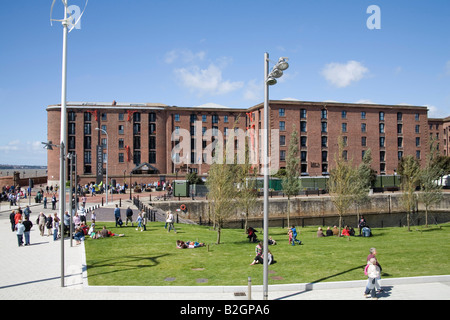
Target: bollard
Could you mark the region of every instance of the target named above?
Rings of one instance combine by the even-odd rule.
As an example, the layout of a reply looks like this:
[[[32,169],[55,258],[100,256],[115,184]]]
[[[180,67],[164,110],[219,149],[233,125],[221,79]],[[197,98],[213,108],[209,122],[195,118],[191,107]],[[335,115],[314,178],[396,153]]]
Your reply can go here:
[[[252,300],[251,297],[251,277],[248,277],[248,300]]]

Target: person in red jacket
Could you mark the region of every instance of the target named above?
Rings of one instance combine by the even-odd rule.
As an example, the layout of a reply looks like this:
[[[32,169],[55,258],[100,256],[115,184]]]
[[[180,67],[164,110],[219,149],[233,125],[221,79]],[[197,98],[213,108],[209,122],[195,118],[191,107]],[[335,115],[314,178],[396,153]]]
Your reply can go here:
[[[21,219],[22,221],[22,215],[19,210],[17,211],[16,212],[16,213],[14,217],[15,222],[16,226],[18,224]]]
[[[349,230],[348,226],[345,226],[342,231],[341,235],[344,236],[350,236]]]

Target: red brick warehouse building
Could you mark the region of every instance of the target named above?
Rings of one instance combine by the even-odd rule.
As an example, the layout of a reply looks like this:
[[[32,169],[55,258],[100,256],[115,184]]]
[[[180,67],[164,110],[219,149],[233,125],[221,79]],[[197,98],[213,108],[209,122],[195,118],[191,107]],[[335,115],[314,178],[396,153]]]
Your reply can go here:
[[[77,153],[77,171],[81,184],[97,180],[97,167],[105,169],[106,156],[108,160],[108,179],[116,179],[120,184],[133,171],[133,181],[146,183],[159,180],[151,174],[171,175],[170,180],[189,171],[207,174],[210,162],[206,161],[208,147],[217,137],[225,141],[231,129],[247,132],[247,128],[254,128],[255,151],[258,159],[261,153],[261,143],[263,120],[263,103],[247,108],[228,108],[212,104],[196,107],[180,107],[151,103],[136,104],[124,103],[69,103],[67,104],[68,120],[67,143],[68,153]],[[270,101],[270,130],[279,134],[271,143],[272,157],[277,157],[279,169],[285,167],[290,137],[294,125],[299,134],[301,170],[301,175],[318,176],[328,173],[334,164],[334,156],[338,148],[338,137],[342,136],[345,143],[344,155],[358,166],[365,151],[371,148],[373,160],[372,167],[380,174],[394,174],[401,156],[413,155],[423,163],[429,149],[430,135],[438,137],[441,154],[448,155],[448,135],[450,119],[428,119],[428,108],[417,106],[361,104],[329,102],[282,101]],[[60,105],[47,106],[48,117],[48,140],[55,143],[60,140]],[[59,152],[48,150],[48,182],[55,185],[59,182]],[[177,133],[191,135],[186,140],[188,147],[177,151],[177,145],[185,139],[177,139]],[[234,147],[238,150],[244,146],[236,137]],[[96,156],[99,149],[103,156]]]

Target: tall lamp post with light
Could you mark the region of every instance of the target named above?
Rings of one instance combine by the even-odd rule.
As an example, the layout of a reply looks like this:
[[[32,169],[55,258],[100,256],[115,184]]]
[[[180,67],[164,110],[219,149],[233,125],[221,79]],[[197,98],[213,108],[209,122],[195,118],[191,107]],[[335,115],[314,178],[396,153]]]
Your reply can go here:
[[[62,182],[60,181],[61,185],[59,189],[59,197],[60,205],[59,203],[60,215],[61,237],[61,287],[64,287],[64,255],[64,218],[66,197],[65,196],[65,183],[63,179]],[[60,177],[64,177],[65,165],[65,149],[64,142],[61,142],[61,145],[52,144],[52,140],[47,142],[41,142],[44,144],[44,148],[48,150],[53,150],[53,146],[54,147],[60,148]]]
[[[264,103],[264,121],[263,144],[263,161],[264,183],[264,225],[263,229],[264,234],[263,245],[263,299],[268,300],[268,230],[269,220],[268,218],[269,214],[268,210],[269,206],[269,86],[277,84],[276,78],[280,78],[283,74],[284,70],[288,69],[289,65],[287,62],[289,58],[281,57],[275,65],[269,74],[269,54],[265,52],[264,59],[264,86],[265,90]]]
[[[100,131],[105,134],[106,134],[106,150],[107,148],[106,157],[106,205],[108,205],[108,159],[109,155],[108,148],[109,141],[108,140],[108,134],[106,130],[99,128],[95,128],[95,130]]]
[[[67,35],[75,28],[80,29],[80,20],[87,6],[87,0],[83,12],[78,14],[79,6],[68,6],[68,0],[62,0],[64,7],[64,15],[63,19],[52,19],[53,8],[56,0],[53,0],[50,13],[50,22],[52,25],[52,21],[61,21],[63,28],[63,41],[62,64],[62,78],[61,101],[61,106],[60,145],[52,145],[51,142],[43,143],[47,149],[51,150],[52,146],[60,148],[60,208],[61,214],[60,212],[61,227],[65,226],[63,222],[64,218],[66,196],[65,179],[65,170],[66,172],[65,163],[65,150],[67,130],[67,109],[66,105],[67,77]],[[62,244],[61,249],[61,286],[64,287],[64,230],[62,227],[61,232],[61,240]],[[74,10],[77,14],[71,14]]]

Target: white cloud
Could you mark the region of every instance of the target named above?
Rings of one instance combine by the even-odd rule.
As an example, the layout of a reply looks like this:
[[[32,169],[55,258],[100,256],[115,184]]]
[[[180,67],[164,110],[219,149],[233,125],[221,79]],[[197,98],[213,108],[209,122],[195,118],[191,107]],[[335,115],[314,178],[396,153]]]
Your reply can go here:
[[[355,102],[357,104],[376,104],[376,103],[370,100],[366,99],[361,99]]]
[[[198,66],[194,66],[187,68],[174,69],[175,74],[183,86],[201,95],[205,94],[218,95],[229,93],[243,87],[243,82],[232,82],[228,80],[224,80],[222,76],[222,69],[214,64],[212,62],[206,69],[202,69]]]
[[[431,118],[442,118],[447,117],[449,116],[449,112],[447,110],[431,105],[424,105],[429,109],[428,113],[428,117]]]
[[[258,101],[263,99],[263,95],[264,89],[262,81],[258,81],[254,79],[248,83],[244,93],[244,99],[250,101]]]
[[[187,63],[195,61],[201,61],[205,59],[206,54],[204,51],[200,51],[196,53],[192,52],[191,50],[185,49],[183,50],[173,50],[169,52],[168,51],[165,55],[164,61],[168,64],[171,64],[179,60],[180,60],[184,63]]]
[[[8,153],[11,152],[18,151],[20,146],[20,141],[18,140],[14,140],[9,142],[5,145],[0,146],[0,151]]]
[[[322,74],[328,82],[339,88],[348,87],[352,82],[356,82],[362,79],[362,78],[370,71],[359,62],[355,61],[349,61],[345,64],[337,63],[331,63],[326,65],[322,71],[321,75]]]
[[[0,152],[11,153],[22,153],[27,154],[31,153],[35,154],[38,153],[45,154],[46,152],[41,142],[39,141],[31,141],[23,142],[19,140],[14,140],[10,141],[4,145],[0,145]]]

